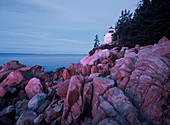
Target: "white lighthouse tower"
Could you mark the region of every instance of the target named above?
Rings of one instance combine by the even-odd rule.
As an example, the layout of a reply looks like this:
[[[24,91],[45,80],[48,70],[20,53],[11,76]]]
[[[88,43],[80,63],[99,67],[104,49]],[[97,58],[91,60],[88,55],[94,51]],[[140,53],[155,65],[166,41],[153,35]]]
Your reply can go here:
[[[112,42],[112,38],[114,33],[113,30],[114,30],[111,26],[109,29],[109,34],[108,32],[105,36],[104,34],[104,44],[111,44]]]

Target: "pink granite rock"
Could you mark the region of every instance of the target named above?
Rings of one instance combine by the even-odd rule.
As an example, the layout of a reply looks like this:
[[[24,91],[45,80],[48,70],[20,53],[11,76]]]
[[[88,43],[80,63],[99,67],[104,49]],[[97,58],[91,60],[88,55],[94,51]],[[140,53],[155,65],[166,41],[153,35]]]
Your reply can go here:
[[[25,89],[27,95],[30,99],[34,96],[39,93],[43,93],[43,87],[40,80],[34,77],[35,78],[30,79],[30,80],[25,88]]]
[[[62,67],[60,68],[58,68],[55,73],[53,77],[53,80],[57,80],[62,77],[63,70],[66,68]]]
[[[97,67],[96,66],[92,66],[91,69],[91,75],[93,73],[97,73],[98,71]]]
[[[58,82],[57,85],[53,86],[53,88],[55,88],[57,92],[57,96],[58,95],[62,98],[66,97],[69,84],[70,80],[68,80],[70,79],[66,80],[62,82]]]
[[[72,78],[71,77],[71,75],[68,69],[64,69],[63,72],[62,77],[63,75],[64,80]]]
[[[11,70],[15,70],[19,68],[26,67],[26,66],[19,63],[19,61],[10,61],[2,65],[2,68],[7,68]]]
[[[81,73],[82,69],[82,67],[81,63],[71,63],[68,68],[70,71],[70,69],[75,71],[77,74]]]
[[[27,72],[19,71],[16,70],[16,71],[11,72],[7,77],[1,84],[0,82],[0,86],[9,87],[17,86],[18,85],[22,84],[23,86],[27,83],[31,76],[31,74]]]
[[[141,108],[143,114],[146,119],[150,122],[154,124],[165,124],[165,122],[167,122],[168,115],[163,112],[167,109],[168,97],[167,97],[169,90],[167,90],[168,85],[167,80],[168,82],[170,72],[169,67],[169,63],[168,59],[161,57],[151,56],[147,55],[149,56],[142,56],[137,60],[135,70],[133,71],[129,81],[126,86],[125,92],[133,101],[136,106]]]
[[[159,43],[152,46],[145,48],[139,50],[139,56],[145,55],[158,56],[164,56],[170,58],[169,54],[170,56],[170,49],[169,51],[170,45],[170,40],[166,39],[168,38],[163,37],[160,41],[161,42],[157,42]]]
[[[83,76],[89,76],[91,73],[91,66],[87,65],[82,67],[82,72]]]
[[[69,86],[67,93],[66,100],[64,104],[64,108],[63,112],[62,121],[61,121],[63,125],[72,123],[73,124],[81,122],[79,121],[83,112],[83,96],[82,98],[83,91],[84,81],[84,77],[82,76],[73,76],[70,81]]]
[[[103,49],[105,50],[96,50],[94,54],[91,56],[87,56],[83,58],[80,62],[83,66],[88,65],[93,65],[95,61],[101,58],[106,58],[110,56],[110,51],[107,49]]]

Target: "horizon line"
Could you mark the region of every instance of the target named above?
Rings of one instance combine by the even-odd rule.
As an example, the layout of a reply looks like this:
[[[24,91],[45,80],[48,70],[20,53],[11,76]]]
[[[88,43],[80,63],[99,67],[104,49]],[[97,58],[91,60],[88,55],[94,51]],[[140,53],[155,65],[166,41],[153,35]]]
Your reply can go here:
[[[45,54],[32,53],[0,53],[0,55],[5,54],[3,55],[7,54],[6,55],[12,54],[10,55],[14,54],[19,55],[88,55],[86,54],[73,54],[75,53],[71,54],[66,53],[62,54],[57,53],[55,54],[51,54],[43,53]]]

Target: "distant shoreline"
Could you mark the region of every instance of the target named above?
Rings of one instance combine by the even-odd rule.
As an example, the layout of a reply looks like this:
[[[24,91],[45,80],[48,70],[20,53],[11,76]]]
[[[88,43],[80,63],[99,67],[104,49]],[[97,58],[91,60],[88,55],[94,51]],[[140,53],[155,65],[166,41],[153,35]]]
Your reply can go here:
[[[71,56],[75,55],[78,56],[80,55],[81,56],[87,56],[87,54],[41,54],[27,53],[0,53],[0,55],[61,55],[68,56],[66,55]]]

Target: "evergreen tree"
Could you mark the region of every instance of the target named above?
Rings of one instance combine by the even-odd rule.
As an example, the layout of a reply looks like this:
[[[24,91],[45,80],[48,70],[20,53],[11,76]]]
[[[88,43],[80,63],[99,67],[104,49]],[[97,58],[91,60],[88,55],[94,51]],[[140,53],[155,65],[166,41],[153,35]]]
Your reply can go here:
[[[121,12],[121,15],[118,20],[116,26],[116,30],[115,36],[119,36],[119,41],[120,45],[125,45],[131,47],[132,47],[136,44],[145,45],[153,44],[157,42],[161,37],[165,36],[169,38],[170,38],[170,1],[168,0],[141,0],[135,11],[133,15],[128,11],[126,10]]]
[[[94,41],[94,47],[98,47],[100,45],[99,40],[99,39],[98,35],[95,35],[95,40],[94,38],[95,43]]]

